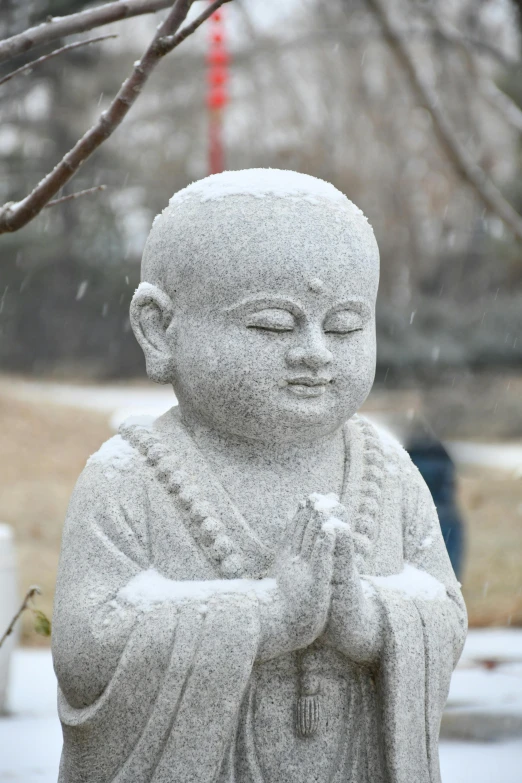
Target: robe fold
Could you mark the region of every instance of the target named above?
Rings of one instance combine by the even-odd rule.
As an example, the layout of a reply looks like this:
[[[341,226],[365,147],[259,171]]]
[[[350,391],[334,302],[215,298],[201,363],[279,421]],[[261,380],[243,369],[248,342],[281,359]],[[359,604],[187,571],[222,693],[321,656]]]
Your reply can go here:
[[[358,416],[346,424],[346,476],[342,499],[353,522],[359,570],[374,600],[380,603],[385,624],[383,651],[376,665],[360,666],[322,637],[305,652],[308,665],[321,682],[321,720],[316,735],[306,738],[296,736],[294,711],[299,689],[299,659],[295,653],[260,662],[260,602],[268,599],[245,582],[267,578],[275,556],[258,538],[214,476],[173,409],[149,427],[125,427],[90,459],[71,498],[63,539],[53,623],[53,657],[59,684],[59,711],[64,737],[59,783],[275,783],[308,780],[327,783],[439,783],[438,733],[450,677],[461,651],[466,628],[465,608],[445,550],[430,493],[404,451]],[[221,589],[210,595],[167,592],[133,599],[129,586],[150,571],[177,585],[220,579]],[[397,579],[407,565],[428,579],[411,584]]]

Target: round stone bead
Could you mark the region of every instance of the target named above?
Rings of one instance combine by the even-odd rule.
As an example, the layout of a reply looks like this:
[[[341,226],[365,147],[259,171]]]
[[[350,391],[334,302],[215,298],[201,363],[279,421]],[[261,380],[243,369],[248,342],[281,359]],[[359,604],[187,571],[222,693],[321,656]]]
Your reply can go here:
[[[223,526],[220,521],[212,517],[208,517],[202,522],[200,530],[203,535],[206,542],[209,543],[213,542],[217,537],[218,535],[224,531]]]
[[[211,506],[207,503],[203,501],[196,501],[193,505],[191,509],[191,520],[197,524],[201,524],[206,518],[212,516],[212,510]]]
[[[238,554],[231,554],[225,558],[221,564],[221,571],[225,577],[232,578],[241,576],[243,566],[241,558]]]
[[[181,487],[179,494],[179,500],[182,506],[186,509],[190,509],[194,502],[198,493],[198,489],[194,484],[189,484]]]
[[[168,455],[168,450],[161,444],[157,443],[150,448],[147,453],[147,462],[151,465],[155,465],[164,457]]]
[[[168,477],[167,482],[168,491],[176,493],[179,492],[182,486],[188,478],[187,474],[183,471],[179,470],[180,471],[175,471]]]
[[[216,538],[212,547],[213,552],[216,557],[220,560],[233,553],[234,547],[229,537],[224,534],[219,534]]]

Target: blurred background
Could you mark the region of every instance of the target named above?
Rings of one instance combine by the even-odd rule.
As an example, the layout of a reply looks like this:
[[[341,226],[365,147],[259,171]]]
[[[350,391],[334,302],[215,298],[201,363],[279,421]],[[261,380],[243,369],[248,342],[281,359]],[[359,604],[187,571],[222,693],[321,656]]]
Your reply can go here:
[[[69,496],[87,457],[108,437],[126,412],[165,410],[172,393],[147,382],[141,353],[130,330],[127,307],[139,280],[140,257],[151,222],[175,191],[209,173],[209,125],[219,119],[226,169],[268,166],[296,170],[329,180],[362,208],[375,229],[381,251],[382,269],[378,313],[378,362],[376,383],[365,410],[407,442],[413,423],[422,419],[456,465],[454,509],[464,526],[463,558],[460,575],[473,628],[522,628],[522,243],[490,208],[437,136],[433,113],[419,99],[400,54],[384,35],[378,9],[384,4],[402,31],[417,69],[451,123],[455,144],[479,165],[518,212],[522,214],[522,1],[516,0],[278,0],[234,0],[223,7],[219,46],[227,49],[226,78],[220,99],[210,97],[208,54],[216,39],[208,23],[162,61],[123,123],[81,169],[60,195],[103,184],[106,190],[49,208],[23,229],[0,238],[0,521],[13,528],[21,597],[33,582],[44,590],[38,604],[50,617],[61,530]],[[118,37],[65,53],[0,86],[0,203],[19,200],[57,163],[107,106],[150,41],[165,11],[100,27],[94,34],[115,33]],[[52,16],[74,13],[95,5],[81,0],[0,0],[0,37],[8,37]],[[35,635],[32,613],[24,613],[21,640],[26,645],[48,645],[48,638]],[[5,65],[1,75],[56,47],[56,42]],[[84,33],[59,44],[86,38]]]

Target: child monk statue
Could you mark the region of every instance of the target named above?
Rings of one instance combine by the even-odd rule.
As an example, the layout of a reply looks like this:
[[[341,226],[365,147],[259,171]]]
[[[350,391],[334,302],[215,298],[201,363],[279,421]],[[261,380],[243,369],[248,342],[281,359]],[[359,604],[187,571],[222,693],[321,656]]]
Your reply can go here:
[[[329,183],[297,173],[263,169],[216,174],[179,191],[153,225],[143,256],[142,281],[131,304],[131,323],[153,381],[171,384],[179,404],[155,421],[131,420],[89,460],[71,499],[64,532],[54,620],[53,648],[64,740],[60,783],[439,783],[438,734],[450,679],[466,636],[466,609],[448,559],[430,494],[404,450],[357,413],[371,389],[375,367],[375,308],[380,258],[373,232],[362,212]]]

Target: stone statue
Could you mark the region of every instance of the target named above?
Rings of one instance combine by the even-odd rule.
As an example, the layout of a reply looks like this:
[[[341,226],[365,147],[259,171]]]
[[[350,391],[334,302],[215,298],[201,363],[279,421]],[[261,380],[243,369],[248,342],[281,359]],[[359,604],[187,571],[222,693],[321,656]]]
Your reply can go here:
[[[72,496],[64,532],[54,617],[53,650],[64,742],[59,776],[64,783],[438,783],[438,731],[451,676],[467,633],[464,604],[443,543],[433,501],[403,448],[356,413],[372,388],[375,365],[375,309],[380,259],[374,233],[360,210],[330,184],[305,175],[275,170],[251,170],[213,175],[178,192],[153,225],[142,260],[142,281],[131,304],[131,325],[144,353],[150,379],[172,385],[179,404],[155,421],[131,420],[88,461]]]

